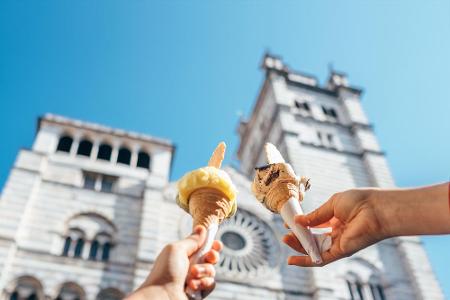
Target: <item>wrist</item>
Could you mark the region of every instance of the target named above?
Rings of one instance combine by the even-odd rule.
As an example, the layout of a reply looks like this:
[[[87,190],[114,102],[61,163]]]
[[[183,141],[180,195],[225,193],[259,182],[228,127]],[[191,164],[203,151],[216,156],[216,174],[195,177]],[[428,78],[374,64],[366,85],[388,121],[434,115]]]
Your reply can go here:
[[[165,286],[155,285],[147,285],[149,286],[142,287],[137,290],[125,298],[125,300],[144,300],[148,299],[163,300],[168,300],[175,299],[177,298],[171,298],[168,292],[168,290]]]
[[[379,225],[380,240],[396,236],[396,223],[397,219],[395,217],[397,208],[396,207],[396,202],[389,198],[385,195],[385,191],[381,189],[372,189],[369,197],[369,201],[372,205],[376,220]]]

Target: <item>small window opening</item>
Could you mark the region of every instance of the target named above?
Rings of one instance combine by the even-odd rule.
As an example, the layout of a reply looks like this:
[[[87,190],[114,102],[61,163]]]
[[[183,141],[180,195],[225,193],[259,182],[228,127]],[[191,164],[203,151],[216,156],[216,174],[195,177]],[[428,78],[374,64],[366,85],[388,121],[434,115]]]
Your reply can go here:
[[[96,184],[96,175],[92,173],[85,173],[84,178],[84,188],[88,189],[95,190]]]
[[[138,153],[138,156],[137,167],[142,168],[149,169],[150,167],[150,157],[146,152],[142,152],[142,151]]]
[[[131,151],[128,149],[124,147],[123,147],[119,149],[118,158],[117,157],[117,162],[123,164],[130,165],[131,159]]]
[[[79,144],[79,146],[77,152],[78,155],[85,156],[89,157],[90,156],[93,144],[88,140],[82,140]]]
[[[60,138],[57,147],[57,151],[70,153],[71,147],[73,143],[73,139],[69,136],[64,136]]]
[[[102,144],[99,146],[97,158],[101,160],[105,160],[109,161],[111,158],[112,151],[112,147],[110,145],[106,144]]]

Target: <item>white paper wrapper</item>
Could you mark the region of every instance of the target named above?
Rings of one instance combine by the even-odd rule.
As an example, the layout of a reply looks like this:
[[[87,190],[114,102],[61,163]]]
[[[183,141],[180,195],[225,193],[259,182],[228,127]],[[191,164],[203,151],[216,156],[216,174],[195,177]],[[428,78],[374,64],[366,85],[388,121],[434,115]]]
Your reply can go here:
[[[320,253],[328,250],[331,246],[331,238],[323,234],[314,235],[309,229],[295,223],[294,219],[296,215],[302,215],[304,214],[298,199],[291,197],[282,207],[280,213],[283,219],[288,225],[289,227],[300,242],[307,253],[310,256],[313,263],[318,264],[322,263],[322,259]]]
[[[195,264],[203,263],[203,257],[207,252],[211,250],[212,246],[213,243],[218,230],[218,224],[216,223],[212,223],[207,229],[207,234],[205,242],[201,248],[192,256],[190,260],[190,264],[191,266]],[[194,291],[188,287],[187,287],[185,291],[185,292],[189,298],[190,299],[201,300],[202,296],[200,291]]]

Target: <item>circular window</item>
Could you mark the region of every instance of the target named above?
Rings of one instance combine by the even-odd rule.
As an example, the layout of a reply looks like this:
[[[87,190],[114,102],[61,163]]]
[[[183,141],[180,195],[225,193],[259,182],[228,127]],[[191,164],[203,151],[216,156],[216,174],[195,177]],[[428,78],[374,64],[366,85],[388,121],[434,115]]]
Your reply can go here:
[[[233,250],[240,250],[244,248],[246,244],[245,238],[240,235],[240,234],[233,231],[227,231],[221,235],[221,241],[223,242],[224,246],[229,248]]]
[[[249,212],[239,209],[233,217],[223,222],[219,227],[217,238],[223,242],[224,246],[217,268],[218,272],[222,277],[226,277],[232,279],[253,276],[261,276],[272,271],[278,265],[279,259],[279,244],[274,235],[271,228],[267,224],[257,217]]]

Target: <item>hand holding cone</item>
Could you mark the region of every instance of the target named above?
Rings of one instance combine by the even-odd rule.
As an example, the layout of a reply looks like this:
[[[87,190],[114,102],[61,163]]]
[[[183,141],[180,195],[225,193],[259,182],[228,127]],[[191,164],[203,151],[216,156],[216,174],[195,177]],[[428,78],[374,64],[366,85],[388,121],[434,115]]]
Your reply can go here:
[[[308,254],[315,263],[320,264],[322,260],[317,244],[310,230],[294,222],[295,215],[303,214],[301,207],[299,202],[303,200],[305,191],[309,189],[309,180],[304,177],[300,178],[297,176],[291,166],[287,164],[281,154],[273,144],[267,143],[265,146],[266,157],[269,164],[260,168],[256,168],[256,172],[252,186],[252,190],[256,198],[268,209],[275,213],[280,213],[285,221],[292,230]]]
[[[233,216],[237,209],[236,196],[236,189],[227,173],[220,169],[225,153],[226,146],[224,142],[220,142],[214,151],[208,163],[208,166],[190,172],[184,175],[178,182],[178,189],[177,204],[193,217],[193,226],[202,225],[207,228],[207,237],[205,243],[191,259],[191,264],[201,263],[204,254],[210,250],[219,225],[224,219]],[[202,299],[201,294],[193,291],[188,288],[185,293],[192,299]]]

